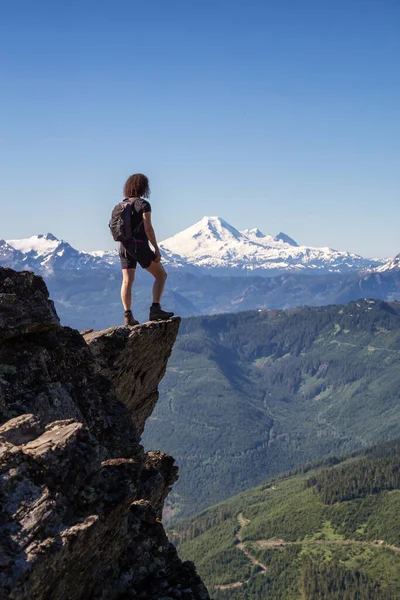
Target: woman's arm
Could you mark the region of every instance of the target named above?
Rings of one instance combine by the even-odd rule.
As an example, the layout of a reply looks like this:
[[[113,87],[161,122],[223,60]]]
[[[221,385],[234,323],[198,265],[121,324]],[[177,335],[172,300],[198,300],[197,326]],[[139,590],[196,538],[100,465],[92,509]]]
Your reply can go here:
[[[151,217],[151,212],[143,213],[143,219],[145,232],[150,242],[154,248],[156,255],[155,262],[160,262],[161,258],[161,254],[158,246],[154,229],[152,224]]]

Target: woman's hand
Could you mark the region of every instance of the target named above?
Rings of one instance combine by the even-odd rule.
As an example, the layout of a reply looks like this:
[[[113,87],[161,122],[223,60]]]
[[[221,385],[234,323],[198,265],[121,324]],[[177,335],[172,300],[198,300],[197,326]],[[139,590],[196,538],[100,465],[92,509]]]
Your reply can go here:
[[[154,262],[159,263],[161,260],[161,254],[159,249],[158,246],[155,250],[155,254],[156,256],[154,260]]]

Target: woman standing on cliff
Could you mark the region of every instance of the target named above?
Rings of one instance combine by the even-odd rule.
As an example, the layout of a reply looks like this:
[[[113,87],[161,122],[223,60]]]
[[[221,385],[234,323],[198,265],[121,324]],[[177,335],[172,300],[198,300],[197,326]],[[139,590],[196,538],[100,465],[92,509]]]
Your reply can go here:
[[[124,186],[124,194],[125,200],[131,200],[132,211],[131,222],[132,238],[124,243],[120,242],[119,254],[122,268],[122,277],[121,298],[124,309],[124,325],[133,326],[139,324],[134,318],[131,310],[132,290],[137,264],[148,271],[155,279],[153,287],[153,302],[150,308],[149,320],[165,320],[174,316],[174,312],[166,312],[161,309],[160,303],[167,277],[167,273],[161,263],[161,256],[151,219],[151,207],[149,202],[150,192],[149,180],[144,174],[134,174],[129,177]],[[153,245],[154,251],[149,247],[149,242]]]

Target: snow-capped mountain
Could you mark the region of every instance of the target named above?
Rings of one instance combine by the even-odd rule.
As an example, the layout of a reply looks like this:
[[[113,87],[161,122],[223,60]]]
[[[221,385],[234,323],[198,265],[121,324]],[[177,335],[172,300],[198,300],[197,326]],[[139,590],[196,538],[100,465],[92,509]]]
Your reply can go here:
[[[12,246],[4,240],[0,240],[0,264],[1,266],[15,269],[19,270],[23,270],[26,262],[26,258],[24,254]]]
[[[189,228],[160,243],[164,263],[171,269],[201,274],[230,275],[252,274],[270,276],[286,272],[321,273],[372,270],[376,268],[389,270],[383,262],[376,259],[369,259],[347,252],[339,251],[326,247],[320,248],[301,245],[282,231],[276,236],[265,234],[258,229],[248,229],[240,231],[219,217],[205,217]],[[0,265],[20,269],[30,269],[49,275],[62,271],[111,270],[119,268],[118,250],[85,252],[75,249],[68,243],[49,233],[44,235],[35,235],[26,239],[14,239],[0,242]],[[391,262],[400,261],[399,256]]]
[[[116,250],[106,250],[92,251],[88,251],[85,253],[99,260],[99,264],[103,263],[103,262],[109,266],[120,266],[120,263],[118,251]]]
[[[74,270],[108,268],[111,266],[108,262],[99,257],[75,249],[68,243],[55,237],[52,233],[35,235],[29,238],[7,240],[2,250],[7,254],[8,248],[12,248],[16,254],[11,255],[6,265],[1,253],[0,256],[0,264],[4,266],[10,266],[14,268],[27,269],[38,271],[50,274],[65,270]],[[21,256],[23,261],[21,266]]]
[[[399,254],[394,258],[389,260],[375,269],[375,272],[380,273],[388,272],[392,271],[396,271],[400,270],[400,254]]]
[[[298,243],[286,234],[281,232],[276,236],[274,237],[270,235],[266,235],[257,228],[247,229],[241,231],[241,233],[251,240],[258,242],[263,239],[264,241],[277,242],[282,241],[292,246],[298,246]]]
[[[62,242],[56,238],[53,234],[49,233],[45,235],[41,234],[35,235],[29,238],[23,239],[8,240],[7,243],[18,250],[29,256],[35,257],[42,256],[47,256],[56,250]]]
[[[250,272],[261,275],[269,275],[287,271],[318,272],[344,272],[370,269],[381,263],[372,259],[366,259],[358,255],[332,249],[327,247],[321,248],[301,246],[286,234],[282,232],[276,236],[266,235],[257,229],[238,230],[219,217],[205,217],[197,223],[180,233],[162,242],[160,246],[164,255],[171,262],[177,261],[184,265],[195,266],[203,271],[214,271],[220,274],[230,272],[234,274]]]
[[[281,241],[286,243],[292,246],[298,247],[299,245],[298,243],[289,236],[283,232],[280,232],[275,238],[276,241]]]

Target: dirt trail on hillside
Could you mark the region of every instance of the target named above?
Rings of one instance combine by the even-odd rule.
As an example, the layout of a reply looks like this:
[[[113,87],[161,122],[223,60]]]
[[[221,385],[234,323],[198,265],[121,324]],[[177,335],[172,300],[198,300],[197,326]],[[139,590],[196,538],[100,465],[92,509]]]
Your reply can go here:
[[[235,547],[239,550],[249,559],[251,563],[259,568],[259,574],[265,575],[267,571],[267,567],[259,561],[248,551],[243,542],[243,530],[250,522],[249,520],[244,518],[243,513],[240,513],[237,518],[240,528],[237,533],[235,543]],[[224,590],[230,589],[237,588],[242,586],[249,581],[249,579],[245,581],[238,581],[233,583],[213,586],[212,585],[213,589]]]
[[[259,547],[263,549],[278,549],[293,545],[354,545],[366,547],[384,548],[400,554],[400,547],[388,544],[382,540],[370,541],[348,540],[308,540],[296,542],[289,542],[282,539],[271,538],[266,540],[259,540],[254,543]],[[251,522],[241,513],[236,517],[240,527],[237,533],[235,541],[235,547],[239,550],[250,560],[252,564],[259,567],[259,574],[264,575],[267,573],[267,566],[256,559],[246,547],[243,541],[243,534],[244,528]],[[243,581],[239,581],[228,584],[209,586],[213,589],[224,590],[238,588],[249,582],[249,579]]]
[[[335,343],[338,345],[346,346],[361,349],[366,349],[370,348],[373,350],[380,350],[392,353],[397,353],[397,355],[400,351],[396,349],[392,349],[383,347],[379,347],[370,345],[359,345],[341,341],[337,340],[332,340],[331,343]]]
[[[240,581],[229,584],[218,585],[212,586],[208,586],[213,589],[224,590],[232,589],[242,587],[244,584],[244,582],[243,582]]]
[[[260,574],[265,574],[267,571],[267,567],[256,559],[246,548],[243,542],[243,530],[250,522],[249,520],[245,519],[242,513],[240,513],[237,518],[239,525],[241,526],[237,534],[237,540],[240,542],[235,546],[244,553],[247,558],[251,561],[253,565],[260,567]]]
[[[280,539],[270,539],[266,540],[259,540],[255,542],[260,548],[282,548],[286,546],[295,545],[354,545],[387,549],[400,554],[400,547],[387,544],[382,540],[371,541],[351,540],[309,540],[294,542],[290,542]]]

